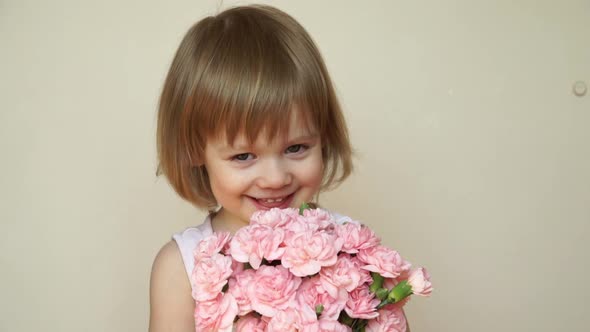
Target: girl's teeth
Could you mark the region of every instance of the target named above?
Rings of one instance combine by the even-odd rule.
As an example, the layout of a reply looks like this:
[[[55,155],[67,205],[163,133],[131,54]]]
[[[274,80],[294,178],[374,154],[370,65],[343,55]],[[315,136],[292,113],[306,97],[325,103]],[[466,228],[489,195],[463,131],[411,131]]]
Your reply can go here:
[[[280,202],[284,199],[283,198],[280,198],[276,199],[261,199],[259,200],[265,203],[271,203]]]

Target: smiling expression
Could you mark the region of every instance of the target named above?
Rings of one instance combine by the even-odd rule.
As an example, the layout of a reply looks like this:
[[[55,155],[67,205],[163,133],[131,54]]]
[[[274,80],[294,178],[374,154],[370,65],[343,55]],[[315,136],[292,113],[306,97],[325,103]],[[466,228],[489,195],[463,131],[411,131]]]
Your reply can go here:
[[[248,224],[250,216],[257,210],[267,210],[275,207],[280,208],[297,207],[304,202],[309,202],[318,191],[322,182],[323,166],[321,139],[319,133],[309,130],[303,121],[299,120],[296,112],[292,112],[292,117],[287,135],[279,135],[268,141],[264,132],[259,135],[253,144],[249,144],[244,135],[238,135],[233,144],[228,144],[225,138],[208,139],[206,147],[204,164],[207,170],[212,191],[221,209],[214,218],[214,229],[234,232],[239,228]]]

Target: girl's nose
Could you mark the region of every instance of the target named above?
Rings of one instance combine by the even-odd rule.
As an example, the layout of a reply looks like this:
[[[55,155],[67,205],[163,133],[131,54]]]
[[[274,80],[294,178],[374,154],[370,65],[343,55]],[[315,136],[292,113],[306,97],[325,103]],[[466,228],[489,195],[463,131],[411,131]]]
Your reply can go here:
[[[259,176],[258,186],[262,188],[271,189],[278,189],[286,186],[290,184],[292,180],[292,175],[288,168],[279,160],[269,160],[264,167],[263,167]]]

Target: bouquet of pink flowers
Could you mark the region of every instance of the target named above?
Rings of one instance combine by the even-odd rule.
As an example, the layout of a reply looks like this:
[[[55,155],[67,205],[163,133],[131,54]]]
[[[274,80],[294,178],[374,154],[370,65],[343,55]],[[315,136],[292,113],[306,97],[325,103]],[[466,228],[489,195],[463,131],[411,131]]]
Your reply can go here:
[[[433,291],[429,276],[424,268],[411,269],[411,265],[395,251],[382,245],[380,239],[367,227],[355,221],[337,222],[326,210],[310,209],[304,204],[300,209],[274,209],[256,212],[251,219],[250,225],[239,230],[233,237],[228,233],[216,233],[202,240],[195,250],[195,267],[192,275],[193,297],[196,302],[194,317],[197,331],[357,331],[406,331],[406,322],[402,309],[411,294],[427,296]]]

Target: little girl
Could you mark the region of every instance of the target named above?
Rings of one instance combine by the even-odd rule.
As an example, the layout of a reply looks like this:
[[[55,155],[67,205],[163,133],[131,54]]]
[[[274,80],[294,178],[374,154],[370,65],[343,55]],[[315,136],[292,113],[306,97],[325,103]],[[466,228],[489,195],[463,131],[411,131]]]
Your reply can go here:
[[[165,176],[179,195],[199,208],[207,209],[211,212],[201,225],[176,234],[159,252],[153,265],[150,289],[151,314],[149,331],[195,331],[194,306],[189,278],[194,266],[193,251],[199,240],[213,232],[224,231],[232,233],[249,224],[249,218],[255,211],[263,209],[297,207],[305,202],[315,201],[320,191],[332,188],[348,177],[352,169],[351,150],[346,124],[325,65],[317,48],[305,29],[286,13],[268,6],[247,6],[234,8],[200,21],[187,32],[176,53],[164,85],[159,106],[157,137],[159,172]]]

